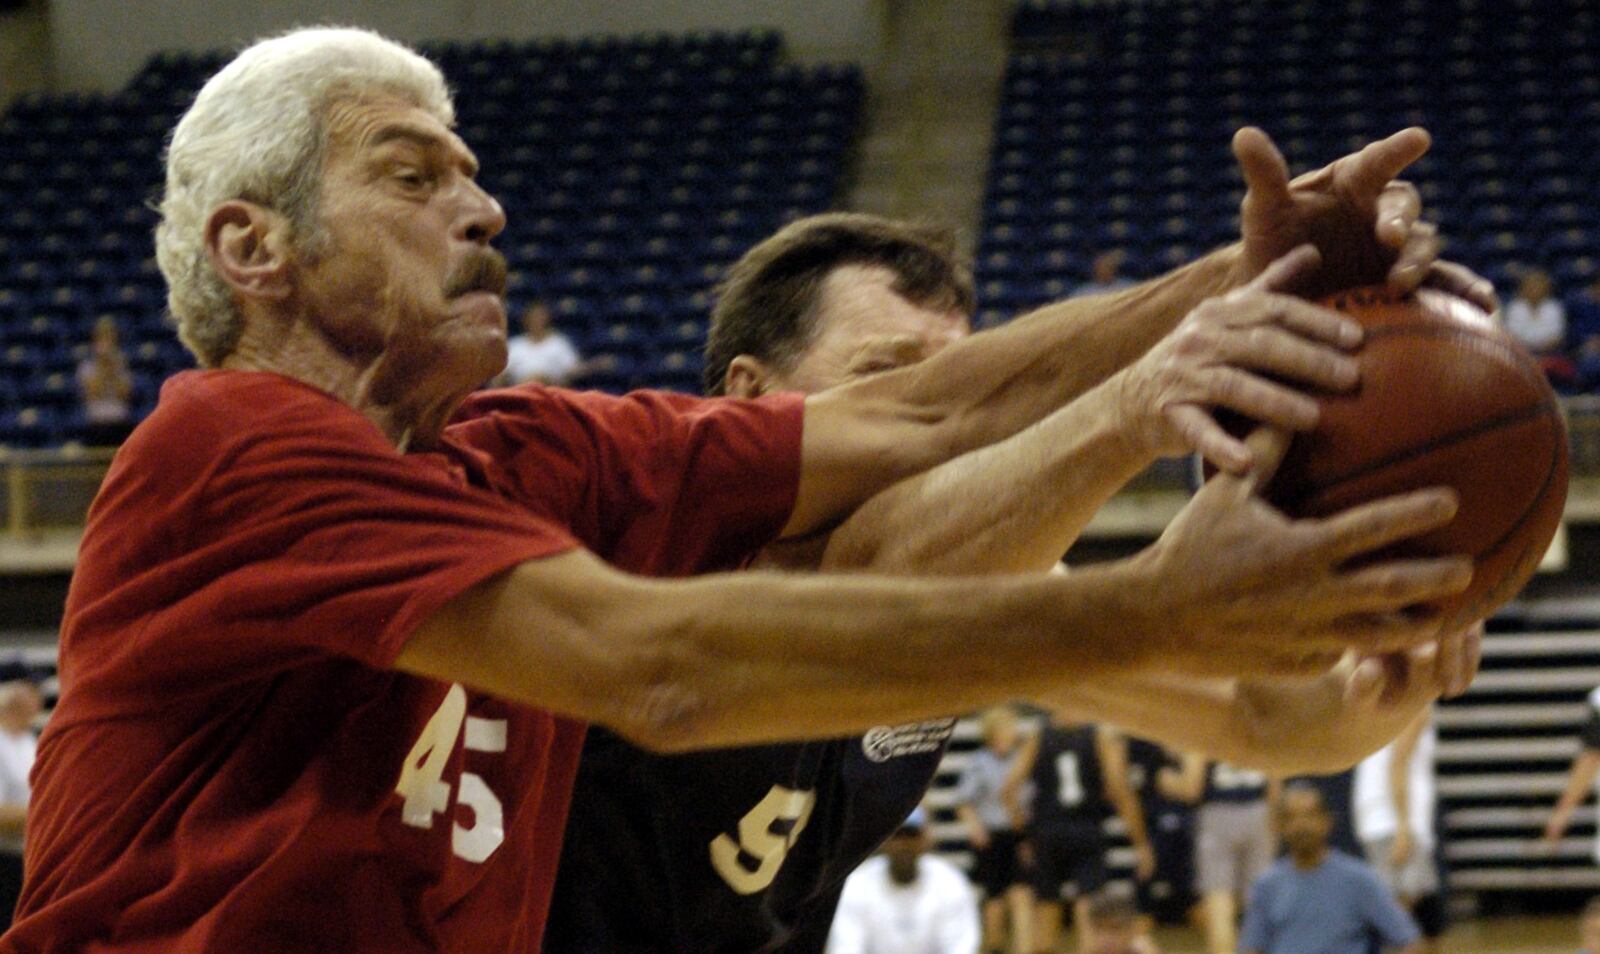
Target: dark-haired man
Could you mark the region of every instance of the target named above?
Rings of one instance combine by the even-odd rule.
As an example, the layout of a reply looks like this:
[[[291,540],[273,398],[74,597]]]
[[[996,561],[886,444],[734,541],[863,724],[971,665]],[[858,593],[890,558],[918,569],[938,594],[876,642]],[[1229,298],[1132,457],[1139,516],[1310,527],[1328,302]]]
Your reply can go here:
[[[919,801],[954,722],[946,719],[880,728],[861,737],[680,756],[651,756],[603,729],[590,732],[586,745],[546,944],[550,952],[821,950],[841,880]],[[1202,361],[1153,304],[1175,291],[1170,277],[1110,296],[1055,305],[1007,329],[1020,342],[1034,322],[1072,322],[1075,360],[1050,372],[1076,381],[1081,398],[1031,430],[897,486],[870,502],[837,531],[766,548],[759,564],[793,570],[852,569],[924,574],[1038,571],[1053,564],[1105,499],[1158,455],[1182,449],[1170,424],[1193,436],[1192,446],[1222,460],[1242,449],[1177,423],[1187,415],[1130,415],[1124,402],[1146,392],[1158,366],[1230,377],[1235,369],[1214,350]],[[795,223],[748,252],[720,289],[707,351],[706,389],[745,398],[783,390],[819,390],[921,363],[968,334],[973,297],[970,277],[946,233],[870,217],[832,214]],[[1358,758],[1401,727],[1389,712],[1373,718],[1384,676],[1375,662],[1335,673],[1303,690],[1162,680],[1076,686],[1057,703],[1187,747],[1205,747],[1240,759],[1277,759],[1300,766]],[[1258,237],[1269,205],[1294,201],[1277,152],[1258,134],[1243,134],[1239,150],[1253,189],[1245,218],[1247,234]],[[1402,136],[1306,180],[1323,187],[1403,142]],[[1463,657],[1456,643],[1436,659],[1452,671]],[[1419,696],[1393,710],[1408,713],[1424,701]],[[1441,275],[1467,291],[1459,272]]]

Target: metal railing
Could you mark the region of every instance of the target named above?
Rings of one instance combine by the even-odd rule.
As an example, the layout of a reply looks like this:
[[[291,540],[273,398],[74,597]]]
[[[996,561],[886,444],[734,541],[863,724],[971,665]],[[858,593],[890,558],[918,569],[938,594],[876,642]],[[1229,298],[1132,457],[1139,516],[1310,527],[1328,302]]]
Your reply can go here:
[[[88,448],[69,445],[49,450],[16,450],[0,448],[0,469],[5,474],[0,490],[5,516],[5,534],[24,541],[51,529],[81,527],[94,496],[108,468],[114,448]]]

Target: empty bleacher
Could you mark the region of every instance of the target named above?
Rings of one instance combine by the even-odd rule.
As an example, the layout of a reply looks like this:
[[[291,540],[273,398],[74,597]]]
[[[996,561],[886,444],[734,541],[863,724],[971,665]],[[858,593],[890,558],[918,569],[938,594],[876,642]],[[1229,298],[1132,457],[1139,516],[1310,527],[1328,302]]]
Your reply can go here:
[[[562,329],[586,352],[613,356],[613,370],[591,383],[614,391],[644,385],[697,390],[710,287],[730,261],[787,220],[831,207],[849,157],[863,98],[857,68],[788,65],[780,37],[768,31],[736,33],[442,45],[428,49],[456,92],[460,131],[481,159],[483,183],[506,207],[510,224],[498,244],[511,262],[510,295],[513,305],[539,294],[551,301]],[[153,261],[152,235],[164,139],[201,84],[226,58],[221,54],[157,55],[116,95],[28,96],[0,119],[0,442],[18,448],[50,447],[76,439],[84,430],[74,372],[100,315],[116,319],[134,374],[136,415],[149,412],[161,378],[192,363],[163,319],[164,289]]]

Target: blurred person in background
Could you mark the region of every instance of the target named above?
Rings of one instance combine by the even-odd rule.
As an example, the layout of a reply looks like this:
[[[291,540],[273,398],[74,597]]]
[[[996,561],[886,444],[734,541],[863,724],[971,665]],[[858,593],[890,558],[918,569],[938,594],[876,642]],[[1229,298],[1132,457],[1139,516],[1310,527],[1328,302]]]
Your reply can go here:
[[[978,954],[981,939],[976,897],[964,874],[949,861],[929,853],[930,843],[924,812],[920,808],[913,812],[883,846],[880,854],[865,861],[846,880],[826,948],[827,954]]]
[[[1567,337],[1567,320],[1565,306],[1553,294],[1553,284],[1548,273],[1540,269],[1530,269],[1522,276],[1517,294],[1505,307],[1504,318],[1507,331],[1536,357],[1553,386],[1568,390],[1577,380],[1577,367],[1565,352]]]
[[[523,333],[508,338],[506,370],[499,380],[506,384],[517,385],[531,382],[564,387],[588,374],[607,368],[609,363],[604,357],[585,361],[568,338],[553,327],[551,312],[546,302],[536,299],[528,304],[521,313]]]
[[[1160,743],[1131,737],[1128,741],[1129,781],[1140,801],[1155,859],[1155,872],[1150,878],[1136,881],[1135,901],[1143,932],[1148,934],[1157,922],[1170,924],[1201,923],[1202,913],[1194,882],[1195,807],[1189,802],[1169,796],[1159,783],[1162,771],[1174,772],[1181,767],[1181,756]]]
[[[1101,891],[1091,898],[1088,907],[1088,919],[1095,939],[1086,954],[1161,954],[1154,941],[1140,929],[1138,908],[1132,899],[1122,894],[1110,891]]]
[[[1008,705],[987,710],[982,717],[984,745],[973,752],[958,781],[954,797],[959,800],[956,812],[967,831],[974,850],[973,880],[983,894],[984,943],[987,951],[998,952],[1008,948],[1015,954],[1032,954],[1033,897],[1029,873],[1023,859],[1025,818],[1017,812],[1015,803],[1003,798],[1004,784],[1022,751],[1016,711]]]
[[[1432,954],[1443,931],[1441,883],[1434,857],[1437,842],[1433,826],[1436,805],[1434,757],[1436,742],[1431,706],[1392,743],[1360,762],[1354,776],[1353,805],[1356,830],[1369,864],[1416,921],[1424,936],[1419,949]]]
[[[1332,820],[1320,794],[1314,787],[1297,783],[1286,787],[1279,804],[1278,823],[1288,853],[1252,886],[1239,948],[1243,954],[1371,954],[1375,941],[1385,951],[1422,954],[1421,933],[1368,864],[1329,847]]]
[[[1027,836],[1034,855],[1034,885],[1037,896],[1034,942],[1036,951],[1056,952],[1061,932],[1063,894],[1073,897],[1073,920],[1080,952],[1092,950],[1095,937],[1089,914],[1091,897],[1107,884],[1105,821],[1114,811],[1122,820],[1136,855],[1136,877],[1143,881],[1154,873],[1155,862],[1140,805],[1128,782],[1126,739],[1109,726],[1078,723],[1058,714],[1026,740],[1006,787],[1008,799],[1019,806],[1024,781],[1031,781],[1033,789]]]
[[[1579,732],[1580,750],[1571,765],[1566,786],[1556,805],[1543,833],[1542,843],[1547,850],[1554,851],[1570,825],[1573,813],[1584,802],[1595,787],[1597,776],[1600,771],[1600,688],[1596,688],[1587,696],[1585,721]],[[1600,838],[1597,838],[1594,850],[1596,861],[1600,863]]]
[[[1207,760],[1199,754],[1186,754],[1180,771],[1163,773],[1163,784],[1168,795],[1197,804],[1196,825],[1196,886],[1202,900],[1209,954],[1234,954],[1239,904],[1253,882],[1271,865],[1276,849],[1271,815],[1280,784],[1262,772]]]
[[[35,721],[43,710],[43,699],[34,684],[24,679],[0,684],[0,932],[10,925],[22,887],[24,833],[30,796],[29,778],[36,752]]]
[[[120,345],[117,327],[111,316],[102,316],[95,324],[88,356],[79,364],[76,375],[81,395],[86,424],[85,441],[92,446],[119,446],[132,429],[130,400],[134,383]]]
[[[1119,274],[1126,259],[1126,254],[1120,249],[1113,249],[1097,255],[1091,265],[1091,280],[1078,286],[1072,291],[1075,296],[1102,294],[1117,291],[1131,286],[1135,282]]]

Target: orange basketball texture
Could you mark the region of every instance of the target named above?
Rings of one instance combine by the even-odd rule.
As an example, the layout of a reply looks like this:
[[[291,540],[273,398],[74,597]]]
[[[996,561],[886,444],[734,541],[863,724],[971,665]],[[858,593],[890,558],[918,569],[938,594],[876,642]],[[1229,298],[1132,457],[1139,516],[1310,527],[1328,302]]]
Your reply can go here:
[[[1398,553],[1417,555],[1468,554],[1476,559],[1471,589],[1442,605],[1452,623],[1462,625],[1487,615],[1518,593],[1534,572],[1561,521],[1568,485],[1568,442],[1559,403],[1537,363],[1494,320],[1468,301],[1428,288],[1403,297],[1380,286],[1341,292],[1321,302],[1361,322],[1367,334],[1358,354],[1362,380],[1354,394],[1324,397],[1318,428],[1297,437],[1266,492],[1267,498],[1293,516],[1324,516],[1366,501],[1429,486],[1448,485],[1460,494],[1459,512],[1448,526],[1397,548]]]

